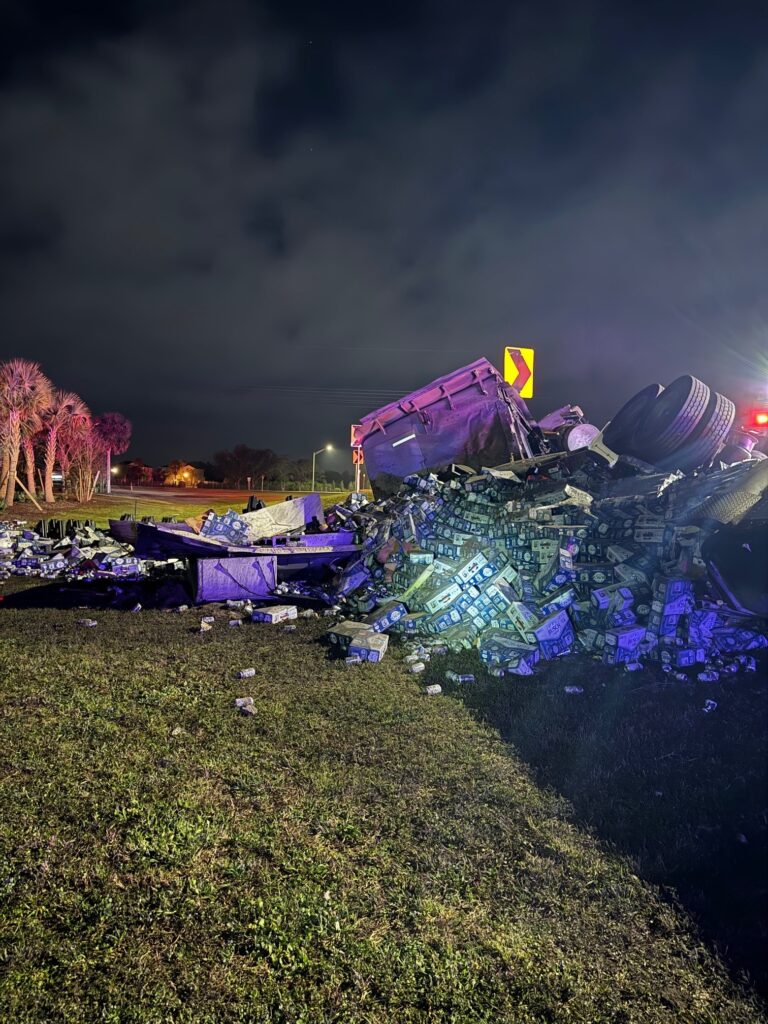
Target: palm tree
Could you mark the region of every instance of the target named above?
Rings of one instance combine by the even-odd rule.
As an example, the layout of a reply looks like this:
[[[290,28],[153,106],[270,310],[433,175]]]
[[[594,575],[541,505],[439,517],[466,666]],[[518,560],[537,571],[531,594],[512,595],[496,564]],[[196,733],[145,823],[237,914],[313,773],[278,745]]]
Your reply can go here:
[[[121,455],[126,451],[130,444],[132,425],[128,419],[118,412],[107,412],[98,416],[94,422],[94,426],[97,436],[106,455],[106,492],[111,494],[111,454]]]
[[[0,365],[0,415],[7,458],[7,475],[5,497],[5,508],[11,508],[14,503],[16,480],[23,427],[37,414],[41,413],[51,401],[52,385],[37,363],[17,358]]]
[[[35,413],[23,424],[21,436],[21,449],[24,455],[26,474],[26,486],[29,493],[34,496],[37,488],[35,478],[35,446],[41,440],[42,420],[42,413]]]
[[[48,503],[54,502],[53,485],[53,472],[57,457],[61,455],[61,434],[69,425],[85,422],[90,418],[90,410],[78,395],[72,392],[56,390],[48,407],[43,413],[43,427],[45,439],[44,464],[44,500]]]

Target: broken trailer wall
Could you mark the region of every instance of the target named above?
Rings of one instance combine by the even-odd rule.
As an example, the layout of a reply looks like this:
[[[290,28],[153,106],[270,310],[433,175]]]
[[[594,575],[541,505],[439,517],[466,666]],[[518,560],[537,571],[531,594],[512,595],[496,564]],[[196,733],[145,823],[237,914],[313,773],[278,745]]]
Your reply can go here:
[[[272,597],[277,581],[277,561],[275,556],[251,556],[246,557],[196,558],[190,560],[190,566],[193,597],[196,604],[214,601],[253,599],[266,599]]]
[[[477,468],[507,463],[511,458],[531,455],[527,436],[534,423],[524,403],[487,359],[481,359],[436,380],[425,387],[362,418],[360,434],[369,479],[375,495],[381,497],[396,493],[404,477],[416,472],[445,470],[455,463]]]

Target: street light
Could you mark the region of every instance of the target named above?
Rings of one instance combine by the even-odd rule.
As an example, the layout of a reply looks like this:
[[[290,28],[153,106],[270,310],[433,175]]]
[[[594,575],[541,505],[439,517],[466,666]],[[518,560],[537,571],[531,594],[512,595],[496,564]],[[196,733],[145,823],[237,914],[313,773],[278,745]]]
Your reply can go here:
[[[333,446],[329,444],[313,453],[312,458],[312,484],[311,489],[314,493],[315,487],[315,460],[317,455],[325,451],[329,451],[333,450]]]

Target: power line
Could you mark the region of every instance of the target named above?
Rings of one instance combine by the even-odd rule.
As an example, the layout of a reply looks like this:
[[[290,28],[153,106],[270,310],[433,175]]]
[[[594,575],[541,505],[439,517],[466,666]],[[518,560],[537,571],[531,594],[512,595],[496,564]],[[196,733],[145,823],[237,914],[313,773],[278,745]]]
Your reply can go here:
[[[316,384],[306,385],[293,384],[257,383],[258,384],[240,385],[238,389],[250,390],[257,389],[301,391],[314,391],[326,393],[357,394],[394,394],[401,393],[397,388],[377,388],[352,386],[348,387],[333,385],[320,385]]]
[[[408,388],[385,390],[360,389],[352,388],[348,389],[316,386],[265,385],[244,385],[236,390],[240,391],[257,392],[261,391],[272,397],[284,399],[294,398],[308,401],[358,406],[365,405],[381,406],[400,399],[412,389]]]

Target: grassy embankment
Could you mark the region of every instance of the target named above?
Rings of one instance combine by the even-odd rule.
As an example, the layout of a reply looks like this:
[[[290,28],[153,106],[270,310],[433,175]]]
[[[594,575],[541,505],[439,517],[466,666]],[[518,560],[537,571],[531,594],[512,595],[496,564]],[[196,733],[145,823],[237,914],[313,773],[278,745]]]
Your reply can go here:
[[[459,700],[421,696],[422,681],[406,674],[395,652],[382,665],[350,669],[327,659],[318,639],[324,624],[305,621],[293,635],[258,624],[229,630],[222,610],[211,634],[196,635],[197,614],[98,612],[96,629],[76,625],[81,612],[5,609],[0,614],[0,799],[0,1018],[15,1022],[305,1022],[510,1022],[748,1024],[764,1019],[757,1004],[734,990],[714,958],[689,931],[687,919],[637,877],[629,859],[609,852],[571,821],[566,804],[537,786],[515,750],[503,747],[496,732],[477,723]],[[255,717],[237,714],[232,700],[247,693],[255,698]],[[235,670],[253,665],[256,679],[236,680]],[[556,722],[537,723],[552,735]]]

